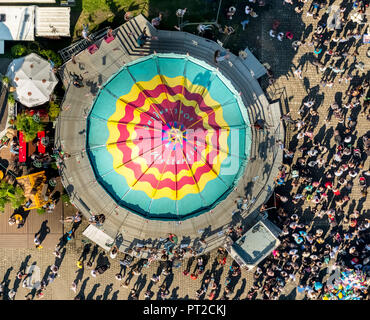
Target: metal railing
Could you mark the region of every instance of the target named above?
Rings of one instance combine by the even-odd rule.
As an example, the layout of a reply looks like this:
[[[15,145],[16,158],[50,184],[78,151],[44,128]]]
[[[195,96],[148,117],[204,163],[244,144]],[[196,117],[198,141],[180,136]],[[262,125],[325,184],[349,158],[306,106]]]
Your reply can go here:
[[[63,60],[63,62],[66,62],[70,60],[72,56],[77,54],[84,50],[88,47],[102,38],[106,35],[109,28],[110,27],[105,27],[107,28],[102,29],[90,34],[89,37],[92,41],[83,38],[74,43],[69,46],[58,51]]]

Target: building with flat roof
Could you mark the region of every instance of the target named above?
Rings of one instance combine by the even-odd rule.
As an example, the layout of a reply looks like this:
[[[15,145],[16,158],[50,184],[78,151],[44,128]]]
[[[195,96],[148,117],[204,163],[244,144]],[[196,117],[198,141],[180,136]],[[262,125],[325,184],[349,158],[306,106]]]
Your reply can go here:
[[[39,7],[34,5],[26,6],[9,6],[0,6],[0,54],[4,54],[4,41],[35,41],[35,36],[40,37],[59,37],[70,36],[70,7]]]
[[[35,36],[40,37],[70,37],[70,7],[36,7],[35,16]]]
[[[0,40],[11,40],[30,41],[34,41],[34,24],[35,6],[0,6]]]

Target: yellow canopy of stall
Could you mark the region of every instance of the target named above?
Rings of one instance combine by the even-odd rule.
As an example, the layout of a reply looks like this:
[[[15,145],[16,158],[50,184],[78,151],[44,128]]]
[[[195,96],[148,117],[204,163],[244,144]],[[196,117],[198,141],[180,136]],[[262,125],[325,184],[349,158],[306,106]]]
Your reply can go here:
[[[45,171],[41,171],[33,174],[26,175],[16,178],[19,185],[23,187],[25,197],[31,200],[32,204],[28,208],[24,208],[25,211],[39,208],[43,206],[49,202],[49,200],[45,198],[45,194],[47,190],[47,184],[45,184],[46,180]]]

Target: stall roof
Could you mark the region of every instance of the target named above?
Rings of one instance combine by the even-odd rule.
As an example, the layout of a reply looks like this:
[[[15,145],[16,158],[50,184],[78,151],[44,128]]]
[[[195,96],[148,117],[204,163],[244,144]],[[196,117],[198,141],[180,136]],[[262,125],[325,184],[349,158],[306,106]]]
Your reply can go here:
[[[34,26],[35,6],[0,6],[0,40],[11,40],[34,41]]]
[[[63,36],[70,37],[70,7],[36,7],[35,22],[36,36],[41,37],[46,37]]]
[[[43,193],[46,191],[44,187],[46,180],[45,171],[39,172],[23,176],[16,178],[18,183],[23,187],[25,196],[27,199],[31,199],[32,203],[31,207],[25,208],[25,211],[39,208],[46,204],[49,200],[45,200]]]
[[[234,243],[227,245],[226,248],[233,258],[235,260],[241,265],[247,266],[248,268],[252,268],[270,254],[280,243],[278,237],[280,230],[271,222],[267,220],[257,222],[252,228],[251,228],[240,238]]]

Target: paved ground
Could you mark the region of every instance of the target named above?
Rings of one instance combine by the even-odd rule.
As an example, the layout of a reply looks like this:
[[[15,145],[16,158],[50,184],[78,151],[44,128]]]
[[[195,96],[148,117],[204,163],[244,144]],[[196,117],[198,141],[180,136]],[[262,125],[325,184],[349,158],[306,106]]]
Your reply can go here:
[[[250,23],[251,29],[253,24],[260,24],[258,36],[252,43],[257,42],[257,55],[261,61],[270,63],[275,73],[279,78],[273,87],[267,89],[273,99],[281,94],[284,104],[284,108],[289,109],[294,119],[298,116],[297,111],[308,94],[313,95],[320,100],[320,112],[318,122],[315,128],[315,134],[324,126],[337,126],[335,119],[325,125],[324,121],[329,104],[332,103],[337,92],[341,92],[342,96],[349,85],[335,83],[333,88],[322,88],[320,84],[321,74],[316,73],[316,68],[311,64],[305,62],[309,56],[310,48],[301,47],[297,52],[292,51],[290,40],[279,41],[275,39],[270,40],[268,33],[273,15],[283,21],[281,27],[282,31],[288,31],[288,28],[295,26],[295,19],[315,29],[318,21],[306,16],[296,17],[293,6],[287,5],[281,7],[281,1],[272,1],[277,11],[268,12]],[[60,264],[60,277],[47,287],[44,299],[73,299],[76,295],[69,289],[73,280],[79,278],[77,293],[84,294],[85,299],[127,299],[130,290],[135,283],[139,283],[140,299],[143,299],[143,295],[150,281],[151,276],[159,266],[158,262],[143,272],[141,278],[136,276],[132,279],[128,289],[121,287],[119,282],[113,277],[119,271],[118,256],[111,263],[111,269],[96,278],[91,277],[89,269],[78,270],[76,263],[82,252],[84,244],[81,234],[87,224],[82,224],[76,234],[76,238],[66,245],[66,252]],[[27,266],[35,262],[40,268],[42,278],[49,266],[55,262],[55,258],[52,254],[52,250],[22,249],[8,249],[0,248],[0,281],[4,280],[7,284],[7,288],[12,289],[15,285],[15,275],[23,263],[27,258]],[[201,279],[193,280],[182,275],[185,265],[184,264],[172,275],[167,278],[171,298],[194,298],[195,291],[200,287]],[[235,287],[232,299],[243,299],[252,283],[252,276],[251,272],[242,271],[242,275]],[[369,127],[365,115],[361,114],[358,117],[358,137],[362,136]],[[299,299],[303,298],[295,295],[295,283],[288,284],[284,293],[280,298]],[[291,66],[303,65],[303,79],[301,80],[287,72]],[[220,294],[223,292],[225,276],[231,263],[230,257],[225,267],[219,270],[222,288]],[[368,46],[364,45],[359,48],[357,60],[369,64],[365,54]],[[22,300],[29,291],[20,286],[17,291],[16,299]],[[359,190],[356,183],[352,193],[351,199],[357,201],[360,197]],[[304,35],[303,25],[297,24],[298,36]],[[216,253],[212,252],[206,270],[211,266]],[[157,284],[151,289],[157,293],[159,284]],[[369,201],[362,204],[364,209],[368,208]],[[353,62],[354,58],[350,56],[348,66]],[[261,24],[260,19],[267,19],[265,24]],[[309,5],[308,1],[305,5],[305,11]],[[334,1],[338,4],[342,1]],[[290,16],[295,18],[289,20]],[[368,161],[364,166],[368,166]]]

